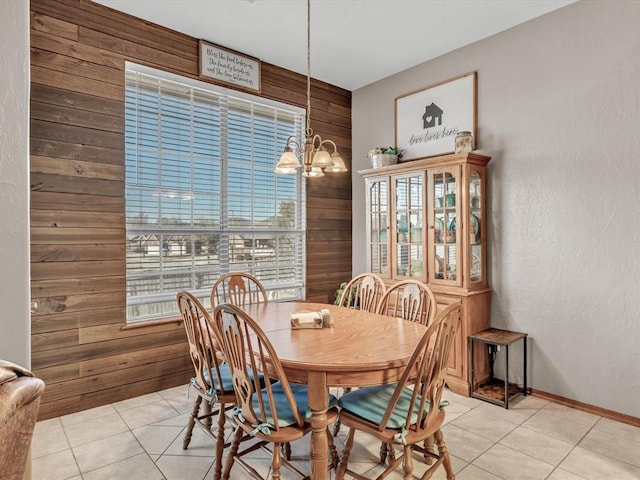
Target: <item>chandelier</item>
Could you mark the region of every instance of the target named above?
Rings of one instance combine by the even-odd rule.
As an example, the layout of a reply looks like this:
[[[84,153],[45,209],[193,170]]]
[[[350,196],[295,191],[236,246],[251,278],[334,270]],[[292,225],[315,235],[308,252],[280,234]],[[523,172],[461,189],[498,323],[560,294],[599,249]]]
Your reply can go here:
[[[317,177],[324,176],[324,172],[346,172],[347,169],[343,160],[337,150],[336,144],[330,140],[324,140],[318,135],[314,133],[310,126],[311,110],[311,100],[310,53],[310,0],[307,0],[307,105],[305,122],[306,132],[304,145],[300,144],[298,139],[293,135],[288,138],[283,152],[273,171],[278,174],[293,174],[304,165],[303,176],[308,177]],[[334,148],[331,154],[326,150],[325,145],[330,145]],[[300,163],[299,156],[303,157],[303,164]]]

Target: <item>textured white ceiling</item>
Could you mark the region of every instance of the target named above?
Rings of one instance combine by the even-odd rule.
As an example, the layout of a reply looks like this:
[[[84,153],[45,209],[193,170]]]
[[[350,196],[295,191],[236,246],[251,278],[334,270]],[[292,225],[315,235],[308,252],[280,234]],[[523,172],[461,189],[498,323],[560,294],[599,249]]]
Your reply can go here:
[[[311,77],[351,90],[361,87],[569,4],[576,0],[311,0]],[[306,75],[306,0],[95,0],[102,4],[164,26]]]

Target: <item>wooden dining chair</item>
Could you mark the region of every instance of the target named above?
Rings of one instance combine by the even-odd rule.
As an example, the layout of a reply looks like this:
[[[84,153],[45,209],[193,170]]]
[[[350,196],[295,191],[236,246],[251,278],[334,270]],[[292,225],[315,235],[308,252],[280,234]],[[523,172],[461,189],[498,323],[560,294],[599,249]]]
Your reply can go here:
[[[385,285],[381,277],[373,273],[363,273],[352,278],[343,289],[338,305],[349,308],[353,308],[367,311],[372,313],[376,311],[377,306],[386,289]]]
[[[339,401],[341,422],[350,429],[335,479],[342,480],[346,474],[359,479],[366,478],[348,469],[348,463],[357,430],[367,433],[402,451],[377,478],[384,478],[402,463],[404,478],[413,478],[413,466],[412,451],[415,446],[435,461],[420,478],[424,480],[432,478],[437,468],[442,464],[445,469],[447,479],[451,480],[455,478],[441,428],[445,418],[445,402],[440,401],[445,384],[448,359],[460,321],[461,307],[458,302],[446,307],[431,323],[417,345],[398,383],[361,388],[341,397]],[[437,449],[424,450],[417,445],[433,436]]]
[[[343,290],[338,303],[339,306],[367,311],[373,313],[376,311],[379,301],[386,291],[386,287],[383,280],[379,275],[372,273],[362,273],[352,278],[347,284]],[[339,419],[334,423],[333,435],[337,436],[340,430],[340,423]],[[342,394],[351,392],[351,387],[345,387]]]
[[[236,397],[228,364],[224,363],[219,350],[215,345],[213,329],[210,315],[196,297],[187,292],[179,292],[177,296],[177,301],[182,317],[189,345],[189,352],[194,368],[194,374],[190,382],[190,388],[194,388],[197,394],[183,440],[183,449],[187,449],[190,443],[195,424],[201,427],[205,433],[215,440],[215,462],[214,479],[217,480],[221,477],[224,440],[225,410],[235,404]],[[212,430],[212,417],[218,415],[217,430],[216,434]]]
[[[418,280],[412,279],[397,282],[393,285],[385,292],[377,306],[377,313],[384,315],[400,318],[409,321],[414,321],[426,326],[430,324],[436,313],[436,301],[433,293],[427,284]]]
[[[213,319],[217,337],[227,359],[233,379],[237,406],[234,410],[233,417],[236,427],[222,475],[222,479],[228,479],[232,468],[236,462],[252,477],[258,479],[262,478],[256,470],[242,458],[246,454],[271,444],[272,466],[272,479],[279,479],[281,465],[285,466],[305,477],[303,473],[281,456],[281,444],[301,438],[311,431],[310,419],[311,410],[307,403],[307,386],[290,384],[275,350],[265,334],[256,321],[240,308],[230,304],[220,304],[214,310]],[[252,371],[269,372],[269,376],[278,381],[263,386],[247,373]],[[328,422],[333,422],[337,416],[337,398],[329,394]],[[330,448],[331,468],[337,463],[337,454],[332,437],[327,427]],[[257,439],[240,452],[240,445],[244,440]]]
[[[262,284],[257,278],[250,274],[245,272],[231,272],[221,276],[213,285],[211,293],[211,307],[213,308],[222,303],[229,303],[240,307],[257,303],[264,303],[268,302],[266,290]]]
[[[429,325],[435,316],[437,307],[435,296],[427,284],[418,280],[412,279],[409,279],[397,282],[384,292],[376,309],[377,313],[389,316],[400,318],[404,320],[417,322],[424,325]],[[380,448],[380,462],[384,464],[389,454],[391,463],[394,461],[394,451],[391,446],[383,443]],[[433,439],[429,439],[425,445],[425,449],[430,448]],[[425,460],[430,461],[426,456]]]
[[[231,272],[221,276],[212,287],[210,303],[212,308],[222,303],[229,303],[241,307],[258,303],[268,303],[268,298],[266,290],[260,281],[254,276],[245,272]],[[287,460],[291,459],[291,447],[288,442],[281,446]]]
[[[220,277],[213,285],[210,299],[212,308],[222,303],[229,303],[241,307],[258,303],[268,303],[268,298],[266,290],[260,281],[254,276],[245,272],[230,272]],[[291,445],[287,442],[282,445],[282,449],[286,459],[290,461],[291,455]]]

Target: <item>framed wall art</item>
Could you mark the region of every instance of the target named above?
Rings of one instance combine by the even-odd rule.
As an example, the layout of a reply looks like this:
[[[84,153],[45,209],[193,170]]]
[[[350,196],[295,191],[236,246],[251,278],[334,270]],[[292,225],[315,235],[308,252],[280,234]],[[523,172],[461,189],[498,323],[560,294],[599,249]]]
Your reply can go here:
[[[406,161],[454,152],[454,138],[459,131],[469,131],[473,134],[477,149],[477,72],[472,72],[400,97],[395,98],[395,141],[397,148],[404,150],[402,161]]]
[[[255,92],[260,92],[261,88],[261,64],[260,60],[239,53],[207,42],[203,40],[199,40],[199,71],[200,77],[209,78],[225,84],[231,85]]]

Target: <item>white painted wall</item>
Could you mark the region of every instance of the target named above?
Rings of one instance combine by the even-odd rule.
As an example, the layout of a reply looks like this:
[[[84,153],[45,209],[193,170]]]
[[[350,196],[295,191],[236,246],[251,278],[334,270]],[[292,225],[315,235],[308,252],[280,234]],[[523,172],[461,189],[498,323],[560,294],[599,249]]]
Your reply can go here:
[[[367,270],[364,245],[365,216],[364,183],[356,170],[368,168],[367,151],[376,146],[394,143],[394,98],[470,71],[478,71],[478,136],[480,152],[492,156],[489,171],[489,229],[490,285],[493,289],[491,325],[530,333],[530,383],[533,388],[640,418],[640,169],[640,2],[608,1],[579,2],[356,91],[352,99],[354,274]]]
[[[0,359],[8,360],[30,368],[30,326],[29,211],[29,52],[29,2],[20,0],[0,1],[0,89],[0,306]]]

